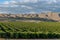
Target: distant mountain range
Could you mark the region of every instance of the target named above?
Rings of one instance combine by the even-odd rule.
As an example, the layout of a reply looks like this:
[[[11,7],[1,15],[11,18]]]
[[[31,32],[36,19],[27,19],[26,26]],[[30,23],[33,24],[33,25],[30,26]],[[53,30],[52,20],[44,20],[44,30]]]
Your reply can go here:
[[[50,2],[46,0],[47,1],[42,0],[36,3],[26,3],[20,4],[20,3],[12,5],[14,6],[11,5],[10,4],[8,8],[7,4],[0,4],[1,5],[3,6],[0,6],[0,13],[34,13],[47,12],[49,11],[54,12],[60,12],[60,0],[55,1],[57,0],[52,1],[52,0]]]

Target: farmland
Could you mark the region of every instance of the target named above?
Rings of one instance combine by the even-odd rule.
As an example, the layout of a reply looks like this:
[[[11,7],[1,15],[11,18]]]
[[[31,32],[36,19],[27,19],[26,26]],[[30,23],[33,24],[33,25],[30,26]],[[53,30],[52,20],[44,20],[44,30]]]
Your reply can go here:
[[[32,22],[0,22],[0,38],[17,38],[15,39],[19,38],[20,39],[21,38],[26,39],[27,38],[29,39],[34,38],[32,39],[39,38],[37,39],[44,38],[42,39],[49,38],[60,38],[60,22],[38,22],[40,23]]]

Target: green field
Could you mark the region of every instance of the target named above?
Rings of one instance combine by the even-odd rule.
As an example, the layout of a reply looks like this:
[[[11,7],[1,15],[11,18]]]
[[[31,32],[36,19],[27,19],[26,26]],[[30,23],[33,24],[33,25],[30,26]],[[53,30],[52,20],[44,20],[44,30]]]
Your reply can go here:
[[[31,38],[35,39],[36,38],[40,39],[41,38],[45,39],[46,38],[60,38],[60,23],[58,22],[38,22],[40,23],[32,22],[0,22],[0,38],[21,38],[25,39],[23,38],[27,39],[25,38],[31,39]]]

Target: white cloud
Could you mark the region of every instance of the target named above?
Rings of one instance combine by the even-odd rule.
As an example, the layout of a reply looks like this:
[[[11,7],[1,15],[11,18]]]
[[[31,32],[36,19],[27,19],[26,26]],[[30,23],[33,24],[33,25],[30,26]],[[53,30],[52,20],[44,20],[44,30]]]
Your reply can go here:
[[[32,11],[28,13],[34,14],[37,12],[34,11]]]
[[[9,1],[12,3],[18,3],[15,1]]]
[[[49,2],[53,2],[56,3],[58,1],[56,0],[49,0]]]
[[[29,3],[30,2],[35,3],[41,1],[47,1],[49,3],[55,2],[55,3],[60,1],[60,0],[9,0],[11,1],[6,1],[3,3],[8,4],[13,3],[11,4],[18,3]]]
[[[37,0],[20,0],[21,3],[25,2],[23,3],[30,2],[35,3],[39,1]]]
[[[0,5],[0,7],[18,7],[20,5]]]
[[[8,7],[18,7],[20,5],[11,5]]]
[[[6,1],[2,4],[8,4],[6,6],[4,5],[5,7],[9,7],[9,6],[13,7],[17,7],[19,6],[15,4],[25,3],[36,3],[40,1],[47,1],[47,4],[50,4],[54,2],[55,3],[58,1],[56,0],[9,0],[11,1]],[[31,7],[24,6],[27,8],[32,9]],[[32,5],[33,4],[31,4],[31,5]],[[1,5],[0,4],[0,6],[1,6]]]
[[[54,0],[44,0],[42,1],[46,1],[47,5],[48,4],[58,3],[60,1]]]
[[[38,0],[9,0],[11,1],[6,1],[2,3],[5,4],[13,4],[24,3],[31,3],[29,2],[34,3],[38,2]]]
[[[32,7],[24,5],[21,5],[22,8],[33,9]]]
[[[0,15],[2,13],[9,13],[5,11],[0,11]]]
[[[20,6],[15,4],[18,2],[11,0],[13,1],[4,1],[2,4],[4,5],[0,5],[0,7],[16,7]]]
[[[11,0],[13,1],[4,1],[3,4],[13,4],[18,3],[18,2]]]
[[[14,1],[22,3],[26,3],[30,2],[35,3],[39,1],[40,0],[12,0],[10,1]]]
[[[6,1],[2,4],[10,4],[8,3],[10,2]]]
[[[53,0],[53,2],[57,2],[57,0]]]
[[[40,1],[47,1],[49,4],[53,2],[55,3],[59,1],[60,0],[9,0],[11,1],[6,1],[2,4],[14,4],[25,3],[36,3]]]

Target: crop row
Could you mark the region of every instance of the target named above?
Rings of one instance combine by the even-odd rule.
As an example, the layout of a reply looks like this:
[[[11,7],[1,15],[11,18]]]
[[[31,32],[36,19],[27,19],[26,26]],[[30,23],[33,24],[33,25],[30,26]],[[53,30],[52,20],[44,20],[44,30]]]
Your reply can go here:
[[[0,37],[3,38],[60,38],[60,23],[58,22],[38,22],[40,23],[32,22],[0,22]]]

